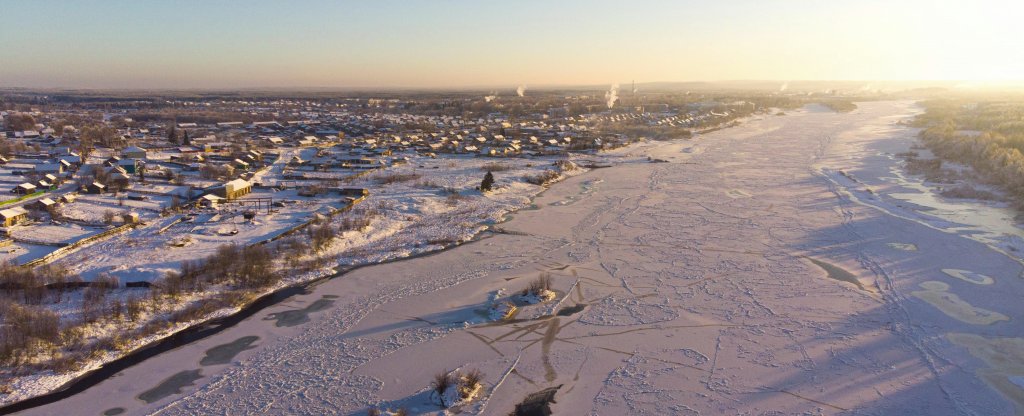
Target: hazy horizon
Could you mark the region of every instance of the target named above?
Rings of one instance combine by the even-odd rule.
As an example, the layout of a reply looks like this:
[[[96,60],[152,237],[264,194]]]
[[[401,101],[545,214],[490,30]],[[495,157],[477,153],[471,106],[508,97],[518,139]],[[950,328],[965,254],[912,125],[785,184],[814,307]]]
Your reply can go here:
[[[6,40],[0,50],[0,87],[101,89],[465,89],[523,85],[538,87],[602,85],[631,82],[708,82],[746,80],[964,81],[1011,82],[1024,79],[1024,54],[1014,44],[1024,33],[1014,22],[1024,14],[1024,6],[1006,1],[971,2],[956,0],[930,2],[917,0],[892,4],[876,0],[846,4],[805,1],[736,1],[725,4],[697,1],[592,2],[575,0],[556,3],[529,1],[512,4],[449,1],[431,2],[382,1],[374,3],[311,1],[299,5],[271,2],[236,3],[95,1],[86,3],[40,2],[5,2],[0,35]]]

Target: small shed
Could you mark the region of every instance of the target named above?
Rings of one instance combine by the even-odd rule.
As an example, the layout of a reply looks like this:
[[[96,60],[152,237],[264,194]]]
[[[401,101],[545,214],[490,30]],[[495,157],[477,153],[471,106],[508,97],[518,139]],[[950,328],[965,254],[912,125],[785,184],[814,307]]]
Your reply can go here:
[[[219,205],[225,199],[221,197],[213,194],[208,194],[199,198],[199,203],[201,206],[213,208]]]

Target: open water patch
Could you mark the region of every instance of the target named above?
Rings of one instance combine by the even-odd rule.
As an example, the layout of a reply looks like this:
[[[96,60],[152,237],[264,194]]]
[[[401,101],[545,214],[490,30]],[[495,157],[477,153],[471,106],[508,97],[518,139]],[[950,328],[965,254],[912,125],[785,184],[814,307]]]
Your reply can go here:
[[[245,336],[228,343],[215,346],[207,350],[204,357],[200,360],[200,365],[204,366],[226,364],[231,362],[237,354],[256,347],[251,345],[260,338],[256,336]]]
[[[195,381],[203,377],[199,368],[194,370],[187,370],[179,372],[166,379],[155,387],[140,394],[136,397],[145,403],[150,404],[170,396],[181,394],[185,387],[193,386]]]
[[[335,302],[334,299],[322,298],[313,302],[304,308],[274,313],[268,315],[264,320],[276,320],[275,326],[280,327],[290,327],[299,325],[310,321],[309,316],[313,313],[319,312],[331,308]]]
[[[853,284],[862,290],[867,290],[857,277],[848,271],[832,264],[809,257],[807,257],[808,260],[825,271],[829,278]]]

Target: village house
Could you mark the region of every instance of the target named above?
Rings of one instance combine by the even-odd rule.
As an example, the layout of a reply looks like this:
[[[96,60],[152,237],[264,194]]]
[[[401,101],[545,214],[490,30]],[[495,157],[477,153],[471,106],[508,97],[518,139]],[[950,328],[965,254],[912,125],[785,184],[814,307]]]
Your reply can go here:
[[[51,174],[56,174],[58,175],[63,173],[65,166],[59,163],[42,163],[35,165],[34,170],[36,173]]]
[[[98,182],[93,182],[85,187],[85,192],[92,194],[101,194],[106,191],[106,186]]]
[[[122,159],[120,158],[122,157],[115,156],[111,156],[111,157],[107,159],[103,162],[103,166],[115,166],[119,164]]]
[[[35,184],[39,189],[50,189],[54,187],[56,185],[52,182],[51,182],[44,178],[37,181]]]
[[[44,211],[56,206],[58,204],[50,198],[42,198],[29,205],[31,208]]]
[[[126,148],[122,151],[122,155],[124,158],[139,159],[145,159],[147,156],[147,149],[142,148],[137,146],[133,146]]]
[[[123,159],[117,162],[117,166],[121,168],[125,174],[135,174],[142,170],[145,166],[144,162],[136,159]]]
[[[0,218],[3,222],[3,227],[10,227],[27,219],[28,211],[21,207],[7,208],[9,209],[0,210]]]
[[[35,185],[26,182],[19,185],[15,187],[12,191],[14,193],[24,195],[28,195],[36,192],[37,188]]]
[[[246,195],[252,191],[252,184],[243,179],[235,179],[224,184],[223,190],[224,198],[231,200],[239,198]]]
[[[45,180],[51,184],[56,185],[60,183],[61,181],[58,177],[52,174],[44,174],[41,180]]]

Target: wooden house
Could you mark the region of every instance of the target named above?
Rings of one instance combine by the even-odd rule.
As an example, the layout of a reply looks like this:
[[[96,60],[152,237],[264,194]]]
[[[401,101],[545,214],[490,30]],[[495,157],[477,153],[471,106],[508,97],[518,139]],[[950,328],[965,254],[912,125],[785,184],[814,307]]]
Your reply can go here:
[[[27,219],[28,211],[21,207],[7,208],[9,209],[0,210],[0,218],[3,222],[3,227],[9,227],[26,220]]]
[[[37,191],[36,185],[27,182],[19,185],[12,190],[13,193],[24,195],[28,195],[33,193]]]
[[[252,184],[243,179],[236,179],[225,183],[223,188],[224,194],[224,198],[231,200],[239,198],[251,192],[252,188]]]

